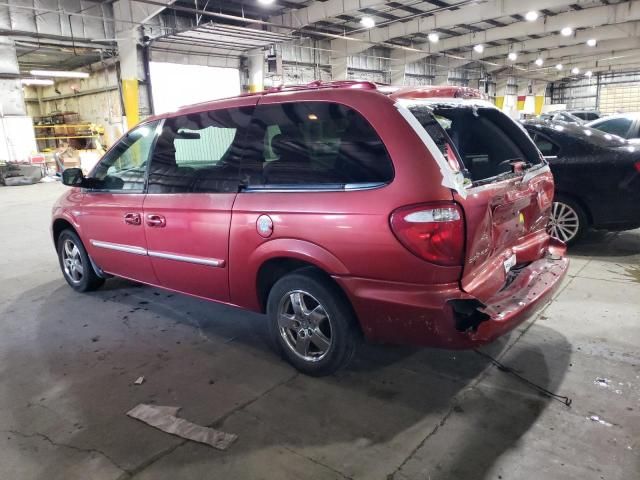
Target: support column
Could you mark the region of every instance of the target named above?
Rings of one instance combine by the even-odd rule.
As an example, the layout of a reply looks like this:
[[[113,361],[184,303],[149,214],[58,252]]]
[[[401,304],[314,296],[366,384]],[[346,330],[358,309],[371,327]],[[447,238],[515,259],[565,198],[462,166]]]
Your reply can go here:
[[[13,161],[28,161],[31,154],[37,150],[32,121],[26,114],[26,107],[23,94],[22,85],[18,77],[19,70],[14,41],[6,37],[0,37],[0,160]]]
[[[340,39],[331,41],[331,52],[330,56],[331,70],[331,79],[335,81],[338,80],[348,80],[348,41]]]
[[[449,71],[448,67],[436,65],[436,69],[435,76],[433,81],[433,85],[441,86],[442,85],[447,85],[448,83]]]
[[[138,86],[139,82],[138,71],[138,48],[137,39],[132,36],[129,38],[118,38],[118,44],[120,63],[120,72],[124,107],[127,120],[127,127],[130,129],[139,122],[139,92]]]
[[[120,77],[122,88],[122,93],[127,125],[129,129],[138,123],[140,119],[140,112],[151,113],[152,107],[149,103],[148,95],[139,91],[139,79],[145,79],[141,42],[142,28],[140,24],[147,22],[164,10],[166,6],[156,5],[151,5],[133,0],[118,0],[113,3],[115,27],[120,65]],[[156,3],[162,3],[166,5],[174,2],[170,0],[160,0]]]
[[[393,49],[391,52],[391,59],[390,66],[391,70],[390,74],[391,85],[397,86],[401,86],[406,84],[405,78],[406,68],[406,51],[398,49]]]
[[[248,59],[247,63],[249,72],[248,85],[249,83],[249,92],[253,93],[261,91],[264,89],[264,68],[265,64],[264,57],[264,50],[260,49],[255,49],[248,52]]]

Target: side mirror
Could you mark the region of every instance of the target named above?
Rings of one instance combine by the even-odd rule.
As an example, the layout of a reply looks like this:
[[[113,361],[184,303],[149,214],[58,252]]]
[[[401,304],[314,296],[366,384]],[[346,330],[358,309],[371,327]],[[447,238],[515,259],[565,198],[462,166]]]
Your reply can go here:
[[[80,168],[67,168],[62,173],[62,183],[65,185],[75,187],[81,186],[84,180],[84,174]]]

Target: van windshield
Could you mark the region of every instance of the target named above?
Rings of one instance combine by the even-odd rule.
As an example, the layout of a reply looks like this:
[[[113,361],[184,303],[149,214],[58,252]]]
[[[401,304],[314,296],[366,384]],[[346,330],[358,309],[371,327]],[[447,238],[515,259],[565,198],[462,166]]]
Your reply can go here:
[[[495,108],[447,104],[415,104],[406,106],[420,122],[441,149],[446,145],[447,151],[452,150],[470,179],[475,182],[488,179],[513,172],[513,162],[524,162],[527,166],[539,165],[542,160],[535,146],[523,128],[504,114]]]

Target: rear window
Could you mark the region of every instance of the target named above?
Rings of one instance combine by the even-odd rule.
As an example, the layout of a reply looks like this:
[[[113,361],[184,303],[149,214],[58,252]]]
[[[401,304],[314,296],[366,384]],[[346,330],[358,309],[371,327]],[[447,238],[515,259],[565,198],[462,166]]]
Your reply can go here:
[[[538,152],[528,135],[519,125],[495,108],[445,105],[422,105],[408,106],[409,109],[418,119],[442,150],[442,145],[451,145],[449,149],[457,154],[472,181],[484,180],[513,171],[512,163],[519,161],[532,165],[539,164],[541,160]],[[434,132],[434,119],[445,132],[445,140],[441,140],[442,133]],[[444,149],[445,157],[451,162],[449,151]],[[425,113],[432,112],[432,116]]]
[[[251,149],[256,156],[254,161],[263,164],[262,175],[253,177],[250,186],[293,185],[297,187],[332,186],[351,184],[385,184],[393,179],[393,166],[387,150],[377,133],[363,116],[347,106],[328,102],[298,102],[269,105],[261,105],[256,108],[251,135],[254,145]]]

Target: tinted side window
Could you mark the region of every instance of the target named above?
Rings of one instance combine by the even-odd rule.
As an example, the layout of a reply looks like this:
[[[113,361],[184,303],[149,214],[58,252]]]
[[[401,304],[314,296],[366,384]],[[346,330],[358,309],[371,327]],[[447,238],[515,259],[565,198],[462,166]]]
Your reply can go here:
[[[387,183],[393,178],[393,168],[391,160],[382,141],[368,122],[357,112],[343,105],[326,102],[297,102],[272,105],[262,105],[257,107],[251,136],[253,140],[252,155],[256,155],[256,161],[263,164],[262,176],[251,179],[251,185],[335,185],[367,183]]]
[[[632,124],[632,120],[627,118],[614,118],[616,119],[605,120],[592,126],[595,128],[599,130],[625,138]]]
[[[243,159],[243,144],[251,118],[253,107],[243,107],[204,112],[178,116],[165,120],[152,156],[149,174],[148,193],[217,193],[236,192],[240,183],[244,181],[241,175],[241,163]]]
[[[147,161],[156,133],[157,122],[152,122],[140,126],[125,135],[98,164],[92,175],[92,190],[126,191],[132,193],[142,192],[144,188],[144,183]]]
[[[545,157],[552,156],[557,156],[560,150],[557,145],[547,138],[537,133],[533,137],[534,142],[540,151]]]

